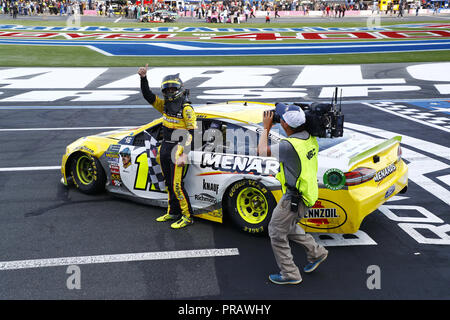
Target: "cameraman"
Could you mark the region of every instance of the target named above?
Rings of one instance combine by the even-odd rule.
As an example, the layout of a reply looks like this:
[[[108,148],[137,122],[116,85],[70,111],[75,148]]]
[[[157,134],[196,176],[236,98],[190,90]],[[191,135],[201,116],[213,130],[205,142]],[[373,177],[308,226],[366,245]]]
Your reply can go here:
[[[306,251],[308,263],[303,270],[308,273],[313,271],[327,258],[328,252],[324,247],[316,243],[313,237],[305,232],[297,223],[306,214],[308,209],[313,206],[318,198],[317,172],[318,168],[318,144],[316,138],[308,133],[305,129],[306,116],[304,112],[300,107],[293,105],[287,106],[283,104],[276,104],[276,110],[264,111],[263,118],[264,131],[261,136],[257,151],[261,155],[272,156],[268,141],[269,132],[273,125],[275,117],[279,116],[281,125],[288,138],[281,140],[279,146],[280,171],[276,177],[281,183],[283,195],[273,212],[269,227],[269,234],[273,251],[277,264],[281,271],[279,274],[271,274],[268,278],[275,284],[299,284],[302,280],[300,272],[293,260],[289,239],[303,246]]]

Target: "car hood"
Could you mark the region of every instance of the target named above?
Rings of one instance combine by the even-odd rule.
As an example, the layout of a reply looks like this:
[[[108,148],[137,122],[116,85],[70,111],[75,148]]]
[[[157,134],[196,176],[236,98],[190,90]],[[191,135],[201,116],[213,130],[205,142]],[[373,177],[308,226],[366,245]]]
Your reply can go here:
[[[82,137],[72,143],[67,147],[66,154],[70,154],[74,152],[79,150],[90,154],[98,158],[108,149],[110,145],[119,143],[122,139],[133,134],[137,128],[125,128],[123,129],[115,130],[101,133],[94,135]]]
[[[94,137],[100,137],[109,139],[113,140],[117,140],[119,141],[126,137],[127,136],[133,135],[133,133],[140,127],[137,127],[133,128],[126,128],[109,131],[100,133],[93,136]]]

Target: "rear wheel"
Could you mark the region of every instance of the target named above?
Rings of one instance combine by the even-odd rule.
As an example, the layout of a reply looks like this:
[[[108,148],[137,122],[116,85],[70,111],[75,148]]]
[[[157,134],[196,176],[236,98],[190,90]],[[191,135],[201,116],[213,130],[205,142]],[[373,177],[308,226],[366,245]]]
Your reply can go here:
[[[82,192],[88,194],[93,194],[98,193],[104,190],[105,185],[106,181],[106,176],[104,171],[98,159],[88,154],[82,153],[78,153],[72,160],[70,166],[70,173],[77,188]]]
[[[268,227],[272,213],[276,205],[275,199],[270,191],[265,186],[258,182],[253,180],[242,180],[234,184],[228,189],[227,196],[227,203],[228,213],[232,221],[236,225],[242,230],[249,233],[267,233]]]

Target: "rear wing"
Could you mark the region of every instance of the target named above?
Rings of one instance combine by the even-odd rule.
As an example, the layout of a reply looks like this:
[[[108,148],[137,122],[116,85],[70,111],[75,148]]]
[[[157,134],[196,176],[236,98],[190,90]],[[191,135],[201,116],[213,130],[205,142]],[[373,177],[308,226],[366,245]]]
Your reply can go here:
[[[392,138],[387,140],[386,140],[379,144],[361,153],[356,155],[349,159],[349,164],[348,162],[349,167],[350,167],[356,163],[366,159],[386,150],[392,147],[393,145],[398,144],[401,142],[402,138],[401,136],[396,136]]]

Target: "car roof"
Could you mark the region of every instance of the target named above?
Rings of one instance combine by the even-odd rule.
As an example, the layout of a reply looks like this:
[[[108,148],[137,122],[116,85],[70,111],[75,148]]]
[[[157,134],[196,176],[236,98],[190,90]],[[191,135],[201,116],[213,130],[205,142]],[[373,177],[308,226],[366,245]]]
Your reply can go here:
[[[243,101],[227,101],[229,102],[217,103],[211,103],[192,105],[196,113],[197,119],[228,119],[243,123],[256,124],[262,123],[263,117],[263,111],[267,110],[274,109],[276,105],[270,103]],[[149,128],[162,122],[162,116],[133,130],[133,135],[136,135]]]
[[[263,111],[275,108],[275,105],[271,103],[256,102],[242,101],[230,101],[222,103],[216,103],[212,104],[208,103],[203,105],[195,105],[193,106],[197,116],[202,116],[209,118],[213,117],[222,118],[226,118],[249,123],[253,123],[257,124],[262,122],[263,116]]]

